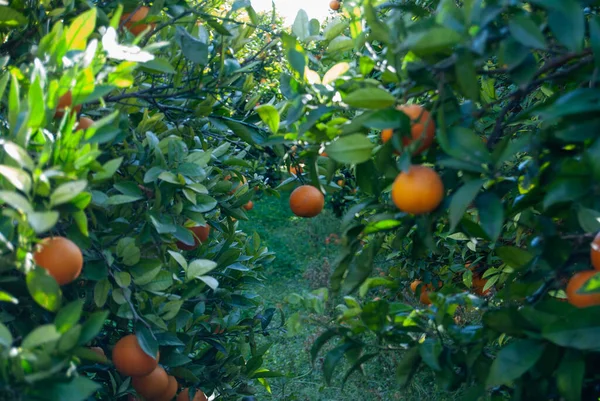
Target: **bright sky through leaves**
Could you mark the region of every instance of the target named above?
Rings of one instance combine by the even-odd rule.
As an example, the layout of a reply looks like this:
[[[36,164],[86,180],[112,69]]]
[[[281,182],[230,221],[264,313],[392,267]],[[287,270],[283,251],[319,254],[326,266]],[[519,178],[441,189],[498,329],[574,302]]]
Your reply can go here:
[[[301,1],[291,0],[273,0],[277,9],[279,14],[285,18],[287,24],[292,24],[298,11],[301,9],[305,10],[310,18],[315,18],[322,22],[330,13],[329,4],[329,0],[305,0]],[[257,12],[262,11],[270,11],[272,6],[272,0],[251,0],[253,6]]]

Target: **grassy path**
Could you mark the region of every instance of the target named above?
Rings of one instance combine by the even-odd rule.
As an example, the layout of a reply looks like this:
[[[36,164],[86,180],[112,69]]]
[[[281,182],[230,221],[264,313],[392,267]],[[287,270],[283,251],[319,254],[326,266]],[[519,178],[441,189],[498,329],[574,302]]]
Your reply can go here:
[[[255,200],[255,208],[249,213],[250,221],[240,222],[241,228],[248,233],[257,232],[271,251],[275,252],[276,258],[267,268],[266,275],[268,279],[265,286],[258,290],[264,298],[268,306],[282,306],[287,317],[295,311],[282,300],[289,294],[308,292],[315,288],[326,287],[329,274],[328,263],[334,260],[337,253],[336,237],[331,234],[339,235],[339,221],[328,209],[314,219],[298,219],[289,212],[288,195],[284,193],[281,198],[265,197]],[[365,366],[366,375],[354,374],[341,391],[341,369],[331,387],[325,385],[318,360],[314,370],[310,362],[309,350],[320,329],[306,326],[295,336],[275,333],[266,340],[273,343],[265,360],[265,367],[286,374],[283,378],[269,379],[271,392],[263,391],[256,395],[258,400],[297,401],[340,401],[358,399],[362,401],[393,401],[398,400],[421,401],[449,399],[434,396],[434,384],[431,377],[424,376],[408,389],[401,389],[394,380],[396,363],[399,359],[398,355],[392,355]]]

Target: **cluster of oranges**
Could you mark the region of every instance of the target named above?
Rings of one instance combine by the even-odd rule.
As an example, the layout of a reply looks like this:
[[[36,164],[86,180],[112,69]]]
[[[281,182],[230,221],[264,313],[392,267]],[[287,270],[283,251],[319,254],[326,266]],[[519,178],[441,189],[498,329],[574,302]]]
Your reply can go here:
[[[581,271],[572,276],[567,285],[566,290],[567,298],[568,302],[577,307],[582,308],[600,305],[600,293],[584,294],[579,294],[578,292],[584,285],[588,281],[594,276],[600,272],[600,232],[595,237],[591,244],[590,257],[594,270]]]
[[[140,346],[136,336],[132,334],[120,339],[115,345],[112,352],[113,362],[117,370],[122,374],[132,378],[131,383],[136,392],[148,401],[170,401],[175,397],[178,390],[178,383],[174,376],[168,375],[164,368],[158,365],[159,353],[154,358],[146,353]],[[190,401],[189,394],[189,389],[184,389],[177,397],[177,401]],[[197,390],[193,400],[191,401],[207,401],[207,398],[202,391]]]

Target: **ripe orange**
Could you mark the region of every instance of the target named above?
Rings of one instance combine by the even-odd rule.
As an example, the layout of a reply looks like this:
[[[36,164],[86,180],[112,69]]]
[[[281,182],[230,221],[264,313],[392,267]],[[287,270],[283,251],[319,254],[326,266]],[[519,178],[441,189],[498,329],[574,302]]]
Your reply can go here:
[[[177,401],[190,401],[189,394],[189,389],[186,388],[179,394],[176,400]],[[195,396],[194,397],[192,401],[208,401],[208,400],[205,394],[200,390],[196,390]]]
[[[422,282],[421,280],[415,280],[410,284],[410,288],[413,293],[416,293],[418,286],[423,283]]]
[[[472,286],[475,293],[480,296],[485,296],[489,294],[490,293],[490,289],[484,291],[484,288],[487,282],[487,279],[484,279],[477,275],[474,275],[472,279]]]
[[[158,396],[151,399],[153,400],[150,401],[171,401],[175,396],[177,392],[178,388],[178,383],[174,376],[169,375],[168,378],[168,383],[167,388]]]
[[[290,173],[294,175],[302,174],[304,172],[303,167],[303,165],[299,165],[297,166],[291,166],[289,170]]]
[[[188,228],[192,233],[194,237],[194,245],[189,245],[179,241],[176,242],[176,246],[180,249],[186,251],[192,250],[198,247],[202,243],[206,242],[209,236],[210,232],[210,225],[204,226],[197,226]]]
[[[149,25],[153,30],[156,24],[139,24],[138,22],[146,18],[149,12],[150,8],[146,6],[142,6],[129,18],[132,13],[124,13],[120,19],[121,23],[128,19],[128,20],[124,25],[130,32],[136,36],[143,32]]]
[[[80,275],[83,265],[83,257],[81,251],[77,245],[68,239],[63,237],[51,237],[43,240],[39,248],[34,254],[34,260],[37,265],[47,270],[50,275],[56,280],[59,285],[64,285],[72,282]]]
[[[430,292],[423,289],[420,295],[420,302],[424,304],[425,305],[430,305],[431,303],[431,301],[429,295]]]
[[[340,10],[339,9],[341,5],[341,2],[337,0],[332,0],[329,4],[330,8],[334,11]]]
[[[80,117],[77,127],[76,131],[89,129],[88,128],[95,122],[93,120],[87,117]]]
[[[600,293],[590,294],[578,294],[577,291],[592,277],[599,272],[595,270],[581,271],[572,276],[567,285],[566,290],[568,302],[579,308],[583,308],[598,305],[600,305]]]
[[[600,270],[600,231],[595,237],[591,244],[591,250],[590,252],[591,262],[593,266],[596,270]]]
[[[120,339],[115,345],[112,352],[112,359],[116,369],[125,376],[142,376],[150,374],[157,367],[159,355],[158,353],[156,359],[145,353],[139,344],[137,338],[133,333]]]
[[[442,201],[444,196],[444,187],[440,176],[432,169],[426,166],[412,165],[408,172],[401,172],[394,181],[392,188],[392,199],[394,203],[401,211],[415,215],[427,213],[436,209]]]
[[[253,209],[253,203],[252,201],[248,201],[243,207],[245,210],[249,211]]]
[[[345,184],[344,180],[341,179],[337,181],[337,184],[341,187],[343,187]]]
[[[302,185],[294,190],[291,195],[289,201],[292,212],[299,217],[315,217],[321,212],[324,207],[324,196],[321,191],[314,187],[309,185]]]
[[[233,189],[229,191],[230,196],[231,195],[238,191],[241,187],[247,183],[247,180],[245,176],[242,176],[242,180],[234,183]],[[229,181],[231,178],[231,176],[228,176],[224,179]]]
[[[414,105],[399,106],[397,109],[404,112],[411,119],[411,138],[405,137],[402,138],[402,143],[405,147],[417,140],[422,140],[421,145],[412,153],[415,155],[419,154],[426,150],[432,145],[435,135],[435,124],[428,111],[419,105],[413,104]],[[389,142],[393,135],[393,129],[385,129],[381,131],[381,136],[383,143]]]
[[[151,400],[159,396],[168,389],[169,383],[169,379],[167,373],[161,366],[157,366],[152,372],[144,376],[137,376],[133,377],[131,382],[133,387],[137,393],[147,399]]]
[[[55,113],[55,118],[61,118],[64,116],[66,109],[71,108],[73,101],[72,94],[70,90],[63,95],[59,98]],[[78,105],[72,108],[71,113],[75,112],[76,113],[80,113],[82,106]]]

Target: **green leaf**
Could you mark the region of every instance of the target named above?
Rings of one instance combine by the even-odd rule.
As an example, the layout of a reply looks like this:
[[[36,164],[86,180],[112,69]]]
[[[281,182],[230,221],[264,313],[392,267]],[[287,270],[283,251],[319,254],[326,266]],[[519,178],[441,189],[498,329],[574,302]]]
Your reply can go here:
[[[11,347],[12,344],[14,340],[11,333],[7,327],[4,324],[0,323],[0,346],[7,348]]]
[[[545,349],[545,344],[539,341],[518,339],[510,343],[505,347],[501,349],[492,364],[486,383],[486,387],[491,387],[510,383],[514,380],[520,377],[535,365],[542,355]]]
[[[154,334],[151,330],[139,322],[136,327],[135,334],[139,343],[140,347],[144,350],[145,353],[153,358],[156,358],[158,351],[158,343]]]
[[[140,200],[144,198],[142,196],[122,195],[114,195],[107,199],[106,203],[104,204],[108,205],[112,205],[112,206],[125,204],[135,202]]]
[[[566,401],[580,401],[582,398],[582,391],[585,373],[585,361],[580,352],[572,350],[566,350],[566,351],[558,368],[556,374],[556,381],[559,392]]]
[[[21,191],[28,194],[31,189],[32,182],[29,174],[23,170],[17,168],[4,165],[0,165],[0,174],[6,178],[16,189]]]
[[[31,129],[35,131],[43,125],[45,120],[45,115],[46,111],[45,107],[44,94],[40,80],[39,76],[36,76],[29,88],[28,98],[29,112],[29,119],[28,124]]]
[[[496,254],[501,258],[503,262],[512,267],[516,269],[520,268],[524,266],[530,262],[533,258],[532,254],[526,250],[522,249],[512,246],[504,246],[496,249]]]
[[[449,208],[449,214],[451,225],[450,232],[454,231],[456,227],[460,222],[469,206],[473,201],[479,192],[486,180],[482,179],[476,179],[478,180],[473,180],[466,183],[456,191],[452,197]]]
[[[546,47],[546,42],[544,37],[538,26],[529,18],[525,15],[521,14],[512,17],[509,22],[509,30],[514,40],[528,47],[542,49]]]
[[[54,382],[46,386],[44,390],[45,396],[44,398],[50,401],[84,401],[88,399],[98,390],[101,388],[101,385],[86,377],[82,376],[76,376],[73,380],[66,382]]]
[[[93,33],[96,25],[96,19],[97,13],[95,7],[77,16],[66,31],[66,42],[67,50],[85,50],[89,36]]]
[[[0,6],[0,27],[5,27],[14,28],[27,23],[27,18],[22,14],[16,10],[10,7],[6,6]]]
[[[401,361],[397,364],[396,371],[396,375],[399,385],[404,387],[404,386],[408,385],[411,379],[419,368],[421,361],[420,351],[418,347],[412,347],[404,354]]]
[[[147,70],[152,73],[159,73],[174,74],[176,71],[169,61],[165,59],[159,58],[153,58],[155,59],[140,64],[140,67],[145,70]]]
[[[453,157],[460,160],[471,163],[477,166],[484,164],[491,163],[492,158],[484,143],[472,130],[462,127],[454,127],[448,130],[446,138],[442,135],[438,136],[438,141],[444,152]]]
[[[60,333],[64,333],[78,322],[81,316],[84,304],[83,300],[76,300],[62,307],[57,315],[54,323],[57,329]]]
[[[460,88],[463,95],[467,98],[474,101],[478,101],[480,93],[480,86],[473,58],[471,54],[465,52],[460,55],[455,65],[455,74]]]
[[[586,233],[595,233],[600,231],[600,212],[595,210],[583,207],[579,207],[577,213],[578,220],[581,227]]]
[[[109,292],[112,288],[112,286],[107,278],[104,278],[96,283],[94,290],[94,301],[97,307],[102,308],[106,302],[108,298]]]
[[[26,150],[12,142],[6,141],[3,145],[4,149],[9,156],[19,164],[21,168],[25,168],[32,172],[35,167],[35,164],[29,155]]]
[[[181,49],[185,57],[196,64],[207,65],[209,56],[209,48],[207,44],[189,34],[183,27],[176,26],[175,40]],[[206,22],[210,24],[210,20]]]
[[[302,9],[300,9],[297,14],[295,18],[294,22],[292,26],[292,33],[301,41],[303,41],[310,36],[309,27],[309,21],[307,13]]]
[[[550,28],[560,43],[573,52],[580,51],[582,47],[585,31],[585,25],[584,12],[577,0],[534,0],[531,2],[545,8],[548,10],[548,23]]]
[[[49,212],[31,212],[27,214],[27,218],[28,222],[37,234],[43,233],[53,228],[56,224],[59,218],[59,213],[54,211]]]
[[[246,125],[234,120],[227,119],[223,121],[227,127],[233,131],[233,133],[240,137],[241,139],[250,144],[263,144],[266,140],[265,136],[257,129],[251,126]],[[273,124],[273,127],[275,127],[275,120],[269,120],[269,124]],[[279,124],[277,124],[278,129]]]
[[[58,340],[60,338],[60,334],[57,330],[55,324],[45,324],[37,327],[30,332],[23,340],[21,347],[30,350],[44,344]]]
[[[444,27],[434,27],[429,29],[409,34],[402,43],[402,47],[412,51],[419,56],[425,56],[437,53],[448,53],[451,47],[459,43],[462,37],[459,33],[451,29]]]
[[[429,366],[432,370],[437,371],[441,371],[442,369],[439,362],[439,359],[442,352],[443,348],[440,342],[436,340],[432,339],[427,339],[418,345],[419,352],[422,359],[425,364]]]
[[[213,270],[217,267],[217,263],[213,261],[205,259],[196,259],[189,263],[187,270],[187,274],[188,280],[199,276],[202,276]]]
[[[87,186],[87,180],[78,180],[62,184],[54,190],[50,197],[50,205],[55,206],[60,205],[69,202],[82,192],[84,191]]]
[[[26,278],[27,287],[31,296],[39,305],[48,310],[54,312],[60,307],[62,295],[58,284],[55,279],[48,275],[44,269],[39,268],[31,270],[27,275]]]
[[[277,110],[274,106],[266,104],[268,105],[261,105],[255,109],[258,113],[261,119],[270,129],[272,133],[276,134],[279,130],[280,118],[279,114]]]
[[[348,25],[347,21],[343,20],[339,17],[335,17],[328,22],[324,30],[323,35],[328,42],[332,40],[344,32]]]
[[[390,107],[395,104],[395,97],[384,89],[378,88],[362,88],[354,91],[347,95],[343,99],[344,103],[345,103],[352,107],[371,109],[382,109]]]
[[[81,333],[82,325],[76,324],[68,329],[61,337],[57,344],[57,348],[58,352],[67,352],[71,350],[77,346],[77,342]]]
[[[591,15],[589,20],[590,40],[593,51],[595,63],[596,68],[600,68],[600,16],[596,15],[595,16]]]
[[[313,365],[320,351],[326,343],[335,337],[339,336],[343,333],[337,329],[329,329],[319,336],[313,343],[310,350],[311,360]]]
[[[346,352],[352,348],[356,347],[356,344],[348,342],[337,347],[328,352],[325,357],[323,364],[323,372],[326,383],[329,385],[331,381],[335,368],[339,366],[341,360]]]
[[[210,276],[198,276],[196,278],[202,281],[212,289],[213,291],[217,289],[219,285],[219,282],[214,278]]]
[[[504,221],[504,213],[502,201],[500,199],[496,194],[489,192],[478,195],[475,204],[479,212],[480,224],[492,242],[497,240],[501,233]]]
[[[595,318],[600,308],[596,307],[591,307],[583,309],[578,309],[564,318],[556,321],[545,326],[542,330],[542,337],[562,347],[566,347],[581,350],[600,351],[600,344],[597,342],[600,337],[600,329]]]
[[[23,213],[29,213],[33,211],[32,207],[26,198],[19,194],[15,192],[11,191],[0,191],[0,201],[1,201],[9,205]]]
[[[343,53],[353,49],[356,43],[350,38],[346,36],[342,35],[333,39],[329,44],[327,48],[327,53]]]
[[[555,181],[548,187],[546,195],[543,201],[543,206],[545,210],[558,203],[563,203],[577,200],[588,192],[590,188],[586,180],[582,178],[574,177],[570,177],[566,178],[561,178]]]
[[[105,322],[109,315],[109,311],[100,311],[98,312],[92,313],[85,323],[82,326],[82,328],[78,343],[80,345],[86,344],[97,336],[100,332]]]
[[[327,146],[326,149],[327,155],[337,162],[350,164],[352,163],[357,164],[365,162],[370,159],[372,150],[374,146],[366,136],[361,134],[351,134],[353,135],[344,136],[339,138]]]

